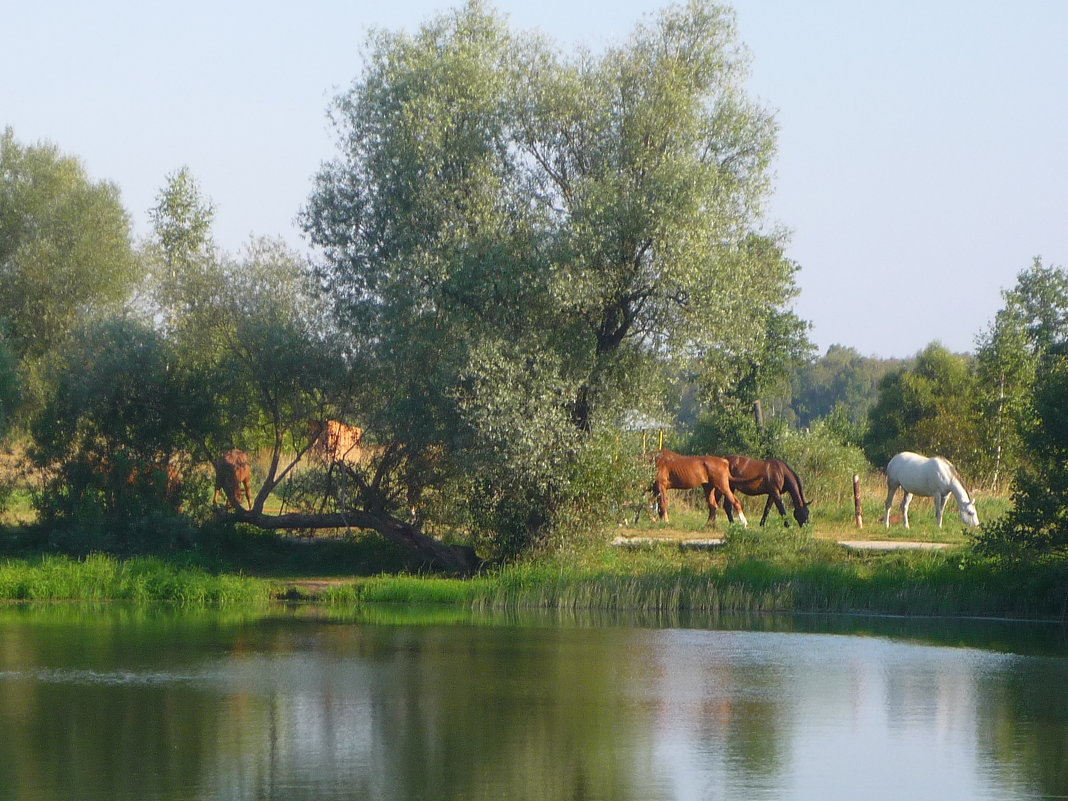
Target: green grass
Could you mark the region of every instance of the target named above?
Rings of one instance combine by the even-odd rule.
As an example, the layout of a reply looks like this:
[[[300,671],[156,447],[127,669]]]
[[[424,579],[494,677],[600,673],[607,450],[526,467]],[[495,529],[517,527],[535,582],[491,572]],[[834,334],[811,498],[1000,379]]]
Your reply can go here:
[[[36,512],[33,507],[31,493],[26,489],[20,488],[12,491],[7,498],[0,497],[4,502],[0,507],[0,524],[15,524],[32,522],[36,517]]]
[[[103,555],[91,555],[83,559],[60,556],[42,556],[25,559],[7,559],[0,562],[0,598],[12,600],[67,600],[94,601],[113,600],[142,602],[163,601],[187,605],[220,605],[268,601],[271,585],[262,581],[232,574],[213,574],[196,567],[183,567],[152,557],[142,557],[125,560]]]
[[[1023,565],[978,558],[967,549],[968,537],[952,508],[941,531],[935,527],[929,501],[913,504],[913,527],[884,529],[874,513],[859,532],[845,510],[813,510],[813,526],[784,528],[776,513],[765,528],[757,527],[763,499],[745,499],[752,527],[728,526],[722,516],[716,529],[705,528],[706,510],[674,497],[671,526],[648,519],[617,521],[602,534],[590,534],[566,549],[536,554],[521,562],[465,580],[404,573],[404,553],[375,535],[340,535],[303,541],[242,527],[218,527],[201,530],[192,546],[169,552],[160,548],[152,555],[66,557],[40,554],[54,546],[47,533],[28,527],[9,529],[0,558],[0,600],[165,601],[188,606],[259,603],[273,596],[315,599],[338,611],[377,604],[416,605],[483,611],[537,609],[569,610],[758,612],[869,612],[912,615],[1064,617],[1068,604],[1068,566],[1055,561]],[[841,539],[906,539],[944,542],[956,546],[940,551],[878,553],[850,551],[835,543]],[[664,540],[659,544],[635,548],[612,548],[608,543],[618,532]],[[708,550],[685,549],[675,540],[711,537],[726,538],[725,546]],[[1008,509],[1007,501],[989,498],[980,501],[980,514],[988,521]],[[867,498],[866,512],[880,508]]]
[[[376,602],[459,605],[481,610],[520,609],[743,612],[861,612],[885,614],[1046,618],[1063,616],[1068,602],[1068,566],[1061,563],[1023,566],[978,559],[964,549],[883,553],[852,553],[838,545],[791,531],[757,532],[734,529],[723,548],[712,552],[684,551],[672,543],[635,550],[594,548],[517,564],[473,580],[381,576],[361,579],[327,590],[322,600],[335,606]]]
[[[959,518],[955,501],[951,499],[947,504],[941,530],[936,526],[932,499],[915,497],[910,507],[910,529],[905,529],[900,520],[900,493],[896,496],[889,529],[882,524],[885,507],[885,485],[880,482],[870,482],[863,487],[862,498],[863,529],[856,529],[853,503],[824,506],[817,497],[813,500],[810,525],[805,529],[813,537],[831,540],[863,540],[920,541],[963,545],[969,542],[969,536]],[[618,533],[628,536],[686,538],[721,536],[728,526],[722,509],[717,516],[717,525],[710,527],[706,526],[708,511],[699,493],[672,492],[669,525],[653,520],[650,514],[643,512],[635,523],[633,510],[627,520],[619,521]],[[998,519],[1012,507],[1008,497],[987,495],[978,497],[977,508],[981,520],[985,523]],[[766,498],[739,496],[751,527],[758,529]],[[764,530],[777,531],[783,528],[783,519],[773,507]],[[792,515],[792,503],[786,498],[787,518],[791,527],[796,525]]]

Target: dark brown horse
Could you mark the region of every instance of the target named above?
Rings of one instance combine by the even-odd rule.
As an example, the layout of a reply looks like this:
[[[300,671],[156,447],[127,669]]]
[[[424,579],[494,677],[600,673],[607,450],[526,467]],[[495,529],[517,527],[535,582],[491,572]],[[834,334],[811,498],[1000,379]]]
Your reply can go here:
[[[668,522],[667,499],[667,489],[684,489],[703,488],[709,509],[708,524],[714,524],[717,512],[719,499],[725,497],[729,503],[725,507],[729,520],[733,521],[731,506],[743,525],[747,524],[741,505],[731,490],[729,465],[726,459],[715,456],[683,456],[667,449],[661,449],[655,455],[656,479],[650,490],[655,493],[659,509],[659,517]]]
[[[809,501],[805,499],[801,481],[795,472],[784,461],[777,459],[760,460],[738,455],[725,456],[729,465],[730,475],[730,487],[734,490],[750,496],[769,495],[759,524],[764,526],[773,502],[787,526],[786,511],[782,498],[784,493],[789,495],[794,505],[793,516],[801,527],[809,521]],[[729,519],[731,519],[731,507],[725,507]]]

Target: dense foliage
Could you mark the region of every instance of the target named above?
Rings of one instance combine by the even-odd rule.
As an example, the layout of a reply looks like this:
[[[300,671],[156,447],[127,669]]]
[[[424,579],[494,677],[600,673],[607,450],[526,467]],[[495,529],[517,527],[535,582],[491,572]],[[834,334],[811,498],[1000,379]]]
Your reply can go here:
[[[869,425],[864,441],[865,451],[873,464],[884,466],[894,454],[904,450],[944,456],[969,473],[977,468],[981,432],[975,407],[976,382],[969,358],[951,353],[937,342],[927,347],[911,366],[888,374],[880,381],[878,398],[869,412]]]
[[[169,472],[173,459],[190,444],[189,427],[204,418],[204,383],[193,376],[179,376],[174,348],[152,329],[130,320],[112,319],[90,324],[82,330],[49,377],[53,391],[33,422],[33,460],[47,477],[35,501],[44,523],[62,528],[76,522],[86,536],[105,537],[119,545],[140,530],[139,536],[154,536],[144,530],[144,521],[171,513],[181,502],[181,488]]]
[[[113,184],[91,182],[79,160],[63,155],[52,145],[24,146],[15,141],[11,128],[0,134],[0,320],[4,321],[8,345],[19,357],[41,357],[69,339],[81,321],[126,302],[141,273],[132,249],[129,218],[120,201],[118,189]]]
[[[1013,288],[1003,293],[1004,305],[988,329],[978,337],[977,362],[980,392],[979,405],[987,429],[988,459],[994,485],[1004,476],[1011,476],[1027,458],[1028,446],[1025,437],[1035,424],[1032,396],[1043,358],[1054,349],[1061,349],[1068,341],[1068,275],[1063,268],[1045,265],[1037,257],[1028,269],[1021,271]]]
[[[785,236],[764,219],[777,126],[744,92],[746,61],[729,9],[703,1],[669,8],[599,55],[562,53],[542,39],[515,33],[491,9],[474,1],[409,33],[378,32],[370,38],[366,70],[332,105],[340,149],[316,179],[301,220],[318,253],[314,264],[271,239],[255,239],[240,255],[222,253],[212,241],[213,209],[186,168],[167,176],[151,214],[153,235],[135,247],[116,187],[89,180],[81,163],[46,144],[22,146],[8,129],[0,139],[0,436],[14,429],[32,457],[36,511],[47,524],[81,539],[80,549],[178,541],[206,516],[211,457],[236,445],[257,454],[255,515],[269,500],[321,512],[371,512],[505,559],[619,519],[649,483],[649,461],[640,459],[636,426],[673,428],[673,446],[692,451],[781,456],[796,466],[819,503],[846,503],[844,475],[881,467],[900,449],[943,455],[956,462],[970,487],[1015,485],[1016,510],[978,537],[992,551],[1061,552],[1068,544],[1068,444],[1059,410],[1068,389],[1068,274],[1037,259],[1021,273],[971,358],[933,344],[909,361],[872,359],[839,345],[812,359],[806,324],[791,311],[798,266],[787,257]],[[307,466],[310,421],[339,420],[364,429],[359,463]]]
[[[335,106],[342,154],[320,174],[305,217],[307,231],[328,257],[321,271],[359,366],[378,391],[360,417],[378,432],[437,452],[446,468],[461,458],[474,497],[493,500],[474,521],[480,530],[497,532],[506,552],[526,547],[553,526],[554,512],[575,500],[568,476],[600,427],[616,427],[627,411],[657,412],[663,382],[683,368],[697,372],[710,397],[722,397],[721,366],[742,365],[731,386],[757,380],[763,362],[800,349],[805,328],[783,306],[794,293],[793,272],[776,238],[756,230],[775,138],[771,119],[742,94],[743,65],[729,11],[703,2],[670,9],[599,58],[563,56],[538,40],[515,36],[494,13],[473,2],[409,35],[381,33],[372,40],[368,70]]]
[[[900,360],[863,356],[853,348],[840,345],[831,345],[823,356],[811,361],[792,373],[791,406],[796,415],[798,425],[806,426],[817,420],[839,413],[855,424],[865,424],[871,407],[876,403],[879,383],[888,373],[908,367]]]

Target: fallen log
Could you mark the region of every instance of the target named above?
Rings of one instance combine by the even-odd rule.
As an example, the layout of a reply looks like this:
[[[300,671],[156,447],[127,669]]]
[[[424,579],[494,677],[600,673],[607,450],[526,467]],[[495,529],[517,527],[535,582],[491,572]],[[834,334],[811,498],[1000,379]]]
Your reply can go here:
[[[219,520],[247,523],[266,530],[356,528],[374,530],[390,541],[413,552],[423,563],[433,568],[461,575],[472,575],[483,565],[473,549],[467,546],[450,546],[427,535],[414,526],[387,514],[355,510],[331,513],[289,513],[278,515],[271,515],[253,510],[240,509],[219,514]]]

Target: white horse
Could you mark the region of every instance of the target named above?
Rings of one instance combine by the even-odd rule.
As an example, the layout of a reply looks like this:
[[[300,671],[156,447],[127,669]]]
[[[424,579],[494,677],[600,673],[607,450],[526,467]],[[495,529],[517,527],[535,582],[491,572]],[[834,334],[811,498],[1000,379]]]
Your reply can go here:
[[[941,457],[927,457],[911,452],[903,452],[895,455],[890,461],[886,469],[888,490],[884,523],[888,529],[893,498],[899,486],[903,490],[902,511],[904,527],[909,529],[908,508],[914,494],[926,497],[933,497],[937,524],[941,529],[944,509],[950,494],[954,494],[962,522],[971,526],[979,526],[979,521],[974,502],[969,496],[955,467],[947,460]]]

